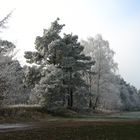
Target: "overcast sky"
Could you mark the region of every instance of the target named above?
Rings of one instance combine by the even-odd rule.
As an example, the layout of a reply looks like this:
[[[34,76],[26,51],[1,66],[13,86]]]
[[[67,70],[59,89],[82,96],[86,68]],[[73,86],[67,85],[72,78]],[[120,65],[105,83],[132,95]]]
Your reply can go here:
[[[31,50],[34,48],[35,37],[42,34],[44,28],[48,28],[51,22],[55,20],[58,17],[60,17],[60,23],[67,24],[64,28],[64,32],[71,33],[79,35],[79,39],[85,39],[90,36],[94,36],[99,33],[102,34],[103,38],[110,42],[110,46],[116,53],[115,57],[115,61],[119,63],[119,72],[125,80],[140,89],[140,55],[140,0],[0,0],[0,19],[12,10],[15,9],[10,19],[9,18],[8,28],[1,33],[0,36],[4,38],[14,42],[19,50],[18,60],[23,61],[23,57],[22,56],[24,51]]]

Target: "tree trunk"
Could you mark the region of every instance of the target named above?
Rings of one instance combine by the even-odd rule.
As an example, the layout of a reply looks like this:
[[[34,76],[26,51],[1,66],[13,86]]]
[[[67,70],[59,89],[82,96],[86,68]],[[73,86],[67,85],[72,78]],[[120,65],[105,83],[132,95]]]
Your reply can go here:
[[[98,105],[99,101],[100,91],[100,69],[98,75],[97,90],[97,95],[95,101],[95,103],[93,109],[96,109]]]
[[[73,91],[71,87],[70,92],[70,107],[73,107]]]
[[[100,85],[101,71],[101,55],[100,42],[98,46],[99,48],[99,59],[98,72],[97,81],[98,79],[97,84],[97,95],[95,101],[95,103],[93,109],[96,109],[98,105],[99,101],[100,91]]]
[[[72,71],[70,69],[69,74],[69,80],[68,93],[69,94],[68,101],[68,107],[71,107],[69,108],[73,107],[73,95],[72,82]]]
[[[92,78],[91,77],[91,73],[89,71],[89,89],[90,95],[89,104],[89,108],[92,108],[93,104],[92,106],[92,103],[91,90],[91,82]]]

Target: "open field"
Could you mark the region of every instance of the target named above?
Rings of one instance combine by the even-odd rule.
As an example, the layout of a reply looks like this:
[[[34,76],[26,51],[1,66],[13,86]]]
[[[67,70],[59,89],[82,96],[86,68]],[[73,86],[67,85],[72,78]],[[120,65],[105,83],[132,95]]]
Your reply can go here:
[[[54,117],[50,117],[45,120],[45,119],[40,121],[34,122],[27,122],[19,124],[2,124],[2,126],[0,126],[0,140],[139,140],[140,138],[140,112],[127,112],[123,113],[115,113],[106,115],[96,114],[95,116],[89,117],[81,116],[81,118],[70,118]]]
[[[111,121],[102,121],[104,122],[96,121],[97,122],[91,121],[55,121],[53,122],[47,122],[35,124],[32,124],[32,127],[20,129],[12,129],[8,131],[6,131],[0,132],[0,139],[3,140],[139,140],[140,138],[140,121],[130,121],[126,122],[118,121],[117,122]]]

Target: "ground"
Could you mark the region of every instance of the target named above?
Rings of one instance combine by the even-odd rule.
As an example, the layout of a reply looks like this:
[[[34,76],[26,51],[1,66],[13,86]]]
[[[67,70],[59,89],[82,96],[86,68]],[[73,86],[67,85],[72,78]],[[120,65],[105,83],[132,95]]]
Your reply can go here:
[[[139,140],[140,138],[140,112],[126,112],[124,113],[115,113],[103,115],[99,114],[94,115],[89,117],[85,116],[80,118],[72,118],[54,117],[50,117],[46,120],[44,119],[40,121],[26,122],[19,123],[5,124],[5,123],[0,125],[0,140]]]

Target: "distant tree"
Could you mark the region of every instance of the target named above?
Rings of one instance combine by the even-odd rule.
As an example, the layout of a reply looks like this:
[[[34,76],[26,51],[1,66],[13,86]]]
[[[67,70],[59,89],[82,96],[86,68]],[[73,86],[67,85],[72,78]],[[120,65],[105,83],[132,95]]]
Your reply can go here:
[[[122,104],[122,110],[128,110],[126,111],[131,110],[139,110],[140,108],[140,97],[138,93],[138,90],[133,86],[127,83],[123,78],[119,77],[118,78],[117,76],[120,90],[120,97]]]
[[[140,90],[138,90],[138,94],[140,98]]]

